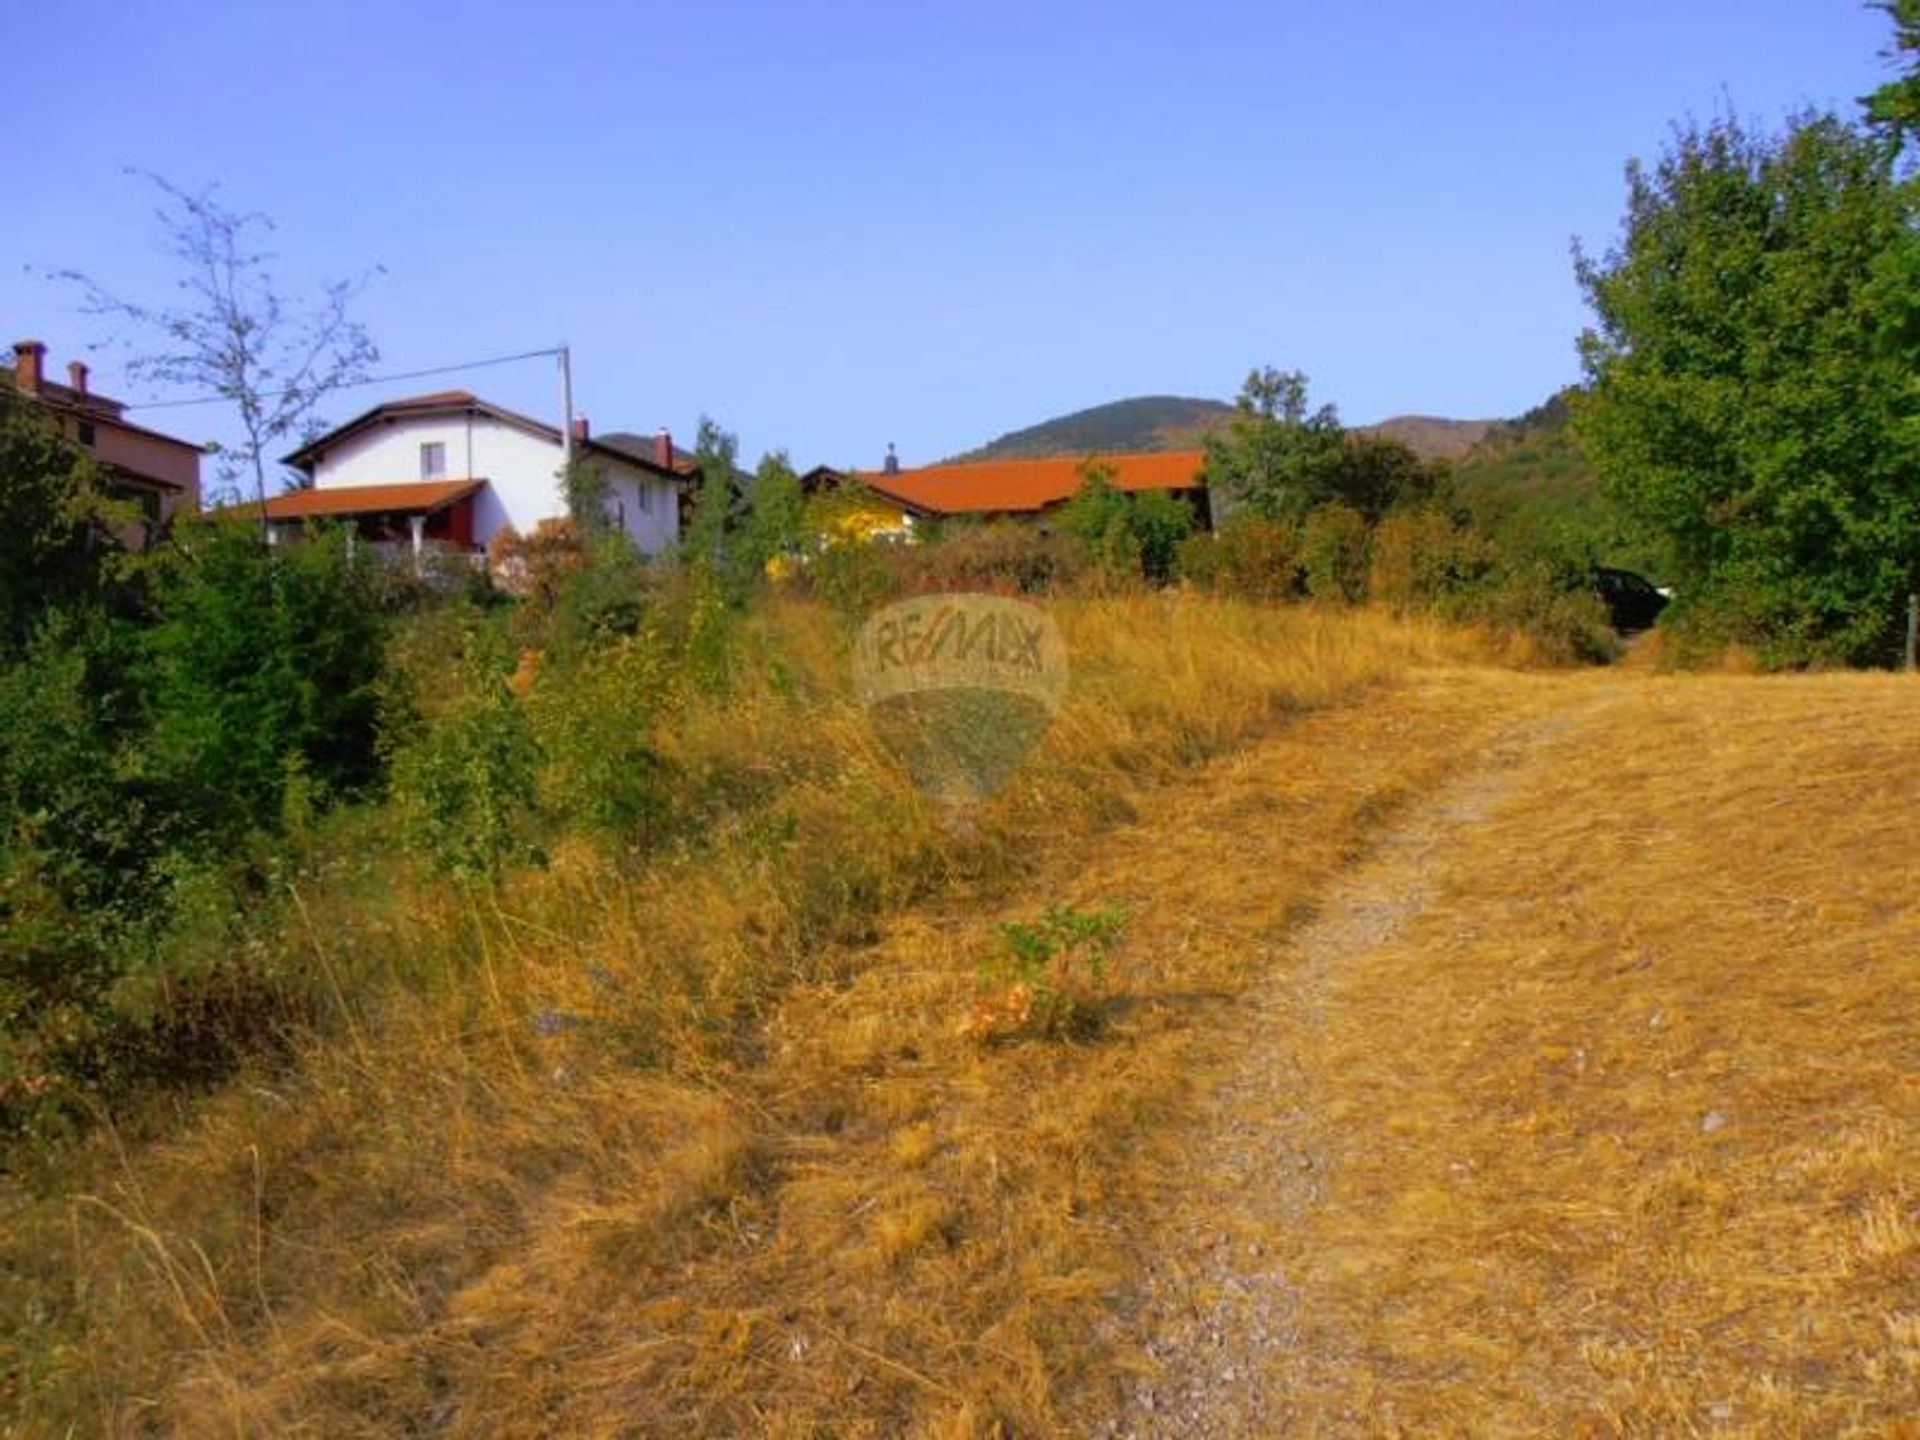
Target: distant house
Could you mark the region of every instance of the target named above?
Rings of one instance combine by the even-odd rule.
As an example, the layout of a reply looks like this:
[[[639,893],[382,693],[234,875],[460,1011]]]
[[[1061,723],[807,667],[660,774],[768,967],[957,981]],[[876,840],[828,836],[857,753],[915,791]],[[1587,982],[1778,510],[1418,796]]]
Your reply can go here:
[[[264,518],[270,531],[317,517],[349,522],[362,540],[411,550],[479,554],[508,526],[523,534],[568,512],[562,477],[565,451],[561,429],[458,390],[385,402],[305,444],[283,460],[311,478],[311,487],[267,499]],[[594,438],[585,419],[575,421],[574,458],[600,481],[606,519],[644,553],[659,553],[680,539],[683,497],[693,470],[664,429],[649,438],[621,432]],[[259,516],[259,503],[238,506],[241,513]]]
[[[870,527],[878,533],[910,534],[916,522],[934,518],[1041,518],[1080,492],[1086,466],[1096,464],[1110,472],[1114,486],[1124,492],[1160,491],[1171,494],[1191,505],[1201,526],[1206,522],[1204,451],[1180,451],[1020,460],[1002,460],[950,463],[910,469],[900,468],[891,456],[879,471],[845,473],[819,466],[802,478],[810,494],[855,481],[863,491],[866,507],[887,512]]]
[[[89,367],[77,360],[67,364],[68,384],[52,383],[45,375],[46,346],[35,339],[15,343],[11,382],[16,391],[49,414],[69,441],[90,453],[104,470],[109,495],[135,501],[143,511],[149,533],[180,515],[191,515],[199,511],[201,447],[125,420],[126,404],[89,389]]]

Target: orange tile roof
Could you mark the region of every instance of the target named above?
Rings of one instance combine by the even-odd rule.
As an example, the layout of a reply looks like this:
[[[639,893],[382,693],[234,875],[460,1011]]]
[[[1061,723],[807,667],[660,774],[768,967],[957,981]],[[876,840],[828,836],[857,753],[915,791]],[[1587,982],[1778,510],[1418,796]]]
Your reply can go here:
[[[435,512],[479,490],[487,483],[479,478],[424,482],[418,481],[387,484],[300,490],[267,499],[265,506],[266,519],[284,520],[369,514],[407,514]],[[229,512],[258,517],[261,510],[259,503],[250,501],[226,508]]]
[[[892,473],[859,472],[857,478],[872,490],[914,509],[939,514],[1035,512],[1069,499],[1082,487],[1082,468],[1093,462],[1111,469],[1115,486],[1124,491],[1177,491],[1203,488],[1204,451],[1182,451],[1030,460],[949,463]]]

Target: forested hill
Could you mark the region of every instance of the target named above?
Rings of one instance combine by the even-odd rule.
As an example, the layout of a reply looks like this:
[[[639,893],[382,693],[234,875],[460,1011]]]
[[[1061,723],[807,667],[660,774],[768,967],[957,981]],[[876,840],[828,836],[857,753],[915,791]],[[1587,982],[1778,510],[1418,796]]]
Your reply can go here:
[[[1672,557],[1661,544],[1627,526],[1605,496],[1592,459],[1581,446],[1570,422],[1569,392],[1563,391],[1516,419],[1494,425],[1477,446],[1453,466],[1454,492],[1509,548],[1574,543],[1588,546],[1599,561],[1636,570],[1660,582],[1672,578]]]
[[[1116,401],[1051,419],[1003,435],[984,445],[950,458],[955,462],[1045,458],[1064,455],[1117,454],[1197,448],[1208,434],[1224,429],[1234,413],[1233,406],[1217,400],[1174,396],[1145,396]],[[1357,430],[1399,440],[1427,459],[1460,459],[1501,422],[1421,416],[1398,416]]]
[[[1562,391],[1515,420],[1493,424],[1474,447],[1458,461],[1453,475],[1460,492],[1469,499],[1514,504],[1532,504],[1565,511],[1584,512],[1597,500],[1599,486],[1591,462],[1571,433],[1568,393]]]
[[[1469,454],[1489,434],[1510,422],[1490,420],[1461,420],[1417,415],[1393,416],[1374,425],[1355,427],[1356,432],[1399,441],[1424,459],[1458,460]]]
[[[1116,401],[1054,418],[1003,435],[985,445],[950,458],[956,461],[1041,458],[1102,453],[1117,454],[1196,448],[1207,433],[1223,428],[1234,412],[1232,406],[1216,400],[1173,396],[1145,396]]]

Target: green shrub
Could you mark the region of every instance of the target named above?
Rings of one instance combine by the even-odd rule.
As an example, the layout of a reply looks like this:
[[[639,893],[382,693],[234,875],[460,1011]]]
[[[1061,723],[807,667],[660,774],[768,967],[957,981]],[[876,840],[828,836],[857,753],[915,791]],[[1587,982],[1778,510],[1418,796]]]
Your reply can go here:
[[[1150,583],[1165,584],[1177,577],[1180,547],[1194,531],[1195,513],[1185,501],[1165,491],[1144,491],[1130,498],[1129,524],[1139,547],[1142,573]]]
[[[1347,505],[1336,502],[1318,507],[1309,514],[1300,531],[1300,561],[1307,593],[1315,600],[1344,604],[1357,603],[1365,594],[1367,574],[1368,528],[1363,514]]]
[[[864,539],[830,540],[815,549],[799,573],[806,588],[844,616],[859,618],[893,597],[901,585],[894,549]]]
[[[1298,597],[1303,587],[1299,530],[1289,521],[1267,518],[1242,510],[1215,533],[1195,535],[1181,544],[1177,552],[1180,573],[1198,585],[1226,595],[1259,600],[1281,600]]]
[[[550,598],[551,618],[544,631],[547,647],[557,655],[583,654],[638,632],[647,613],[652,585],[647,563],[623,533],[600,529],[587,534],[580,566],[558,577]]]
[[[1121,909],[1086,911],[1055,905],[1034,922],[1010,922],[1001,927],[1001,946],[982,966],[982,980],[997,994],[977,1009],[971,1029],[985,1035],[1028,1027],[1045,1037],[1083,1036],[1098,1030],[1107,966],[1128,915]]]
[[[543,760],[540,789],[544,810],[621,848],[644,849],[660,836],[671,816],[670,769],[655,739],[660,718],[675,700],[680,678],[657,632],[650,630],[604,647],[572,666],[548,670],[529,686],[524,705]]]
[[[1478,586],[1447,598],[1439,608],[1444,615],[1483,620],[1528,635],[1554,660],[1602,664],[1618,655],[1618,644],[1605,603],[1592,587],[1590,567],[1569,565],[1549,555],[1507,557],[1494,573]]]
[[[98,1067],[98,1052],[121,956],[158,898],[155,874],[160,839],[147,806],[122,781],[123,760],[109,719],[89,684],[85,630],[62,617],[54,617],[16,665],[0,670],[0,1109],[13,1129],[34,1112],[51,1113],[72,1102]]]
[[[250,526],[215,521],[188,528],[156,568],[153,601],[159,617],[147,640],[150,662],[146,697],[153,724],[153,745],[180,810],[211,838],[230,840],[252,828],[274,828],[284,812],[288,784],[296,778],[323,801],[363,792],[378,776],[379,684],[386,627],[377,599],[371,560],[355,560],[338,529],[316,529],[302,542],[267,548]]]
[[[258,1013],[260,994],[246,951],[214,943],[184,951],[167,943],[184,906],[238,913],[249,865],[206,858],[212,847],[158,781],[127,685],[137,634],[96,614],[51,615],[15,665],[0,667],[0,1130],[55,1130],[135,1078],[186,1079],[218,1072],[235,1052],[237,1037],[225,1020]]]
[[[1370,541],[1367,591],[1370,599],[1404,613],[1432,607],[1444,597],[1480,582],[1492,565],[1486,538],[1437,505],[1390,512],[1375,528]]]
[[[954,530],[935,543],[895,548],[887,557],[907,590],[920,592],[957,591],[1009,594],[1042,595],[1072,586],[1086,571],[1076,543],[1067,536],[1046,533],[1031,523],[1000,520]]]
[[[1110,581],[1146,580],[1157,584],[1166,583],[1175,573],[1180,543],[1192,533],[1193,513],[1185,503],[1164,492],[1152,491],[1130,494],[1115,487],[1112,467],[1095,462],[1082,467],[1082,487],[1054,516],[1054,529],[1077,542],[1082,559]]]
[[[472,879],[493,879],[509,864],[537,854],[531,835],[540,752],[526,714],[499,666],[483,654],[469,657],[467,695],[394,752],[391,788],[409,848],[445,874]]]

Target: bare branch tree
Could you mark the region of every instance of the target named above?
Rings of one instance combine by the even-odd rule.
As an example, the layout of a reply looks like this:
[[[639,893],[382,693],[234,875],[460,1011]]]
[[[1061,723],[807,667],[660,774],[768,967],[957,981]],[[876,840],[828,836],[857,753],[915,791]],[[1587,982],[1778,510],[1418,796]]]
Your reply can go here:
[[[220,474],[229,485],[249,475],[265,515],[267,456],[291,435],[306,439],[316,405],[331,391],[364,378],[380,353],[349,308],[382,267],[372,267],[356,279],[326,282],[311,305],[297,305],[284,295],[272,276],[273,252],[256,247],[254,233],[276,229],[266,214],[230,211],[216,200],[216,185],[189,191],[152,172],[129,170],[150,180],[165,196],[156,213],[164,229],[168,253],[182,266],[178,286],[185,298],[174,306],[150,305],[127,299],[79,270],[53,270],[51,278],[80,287],[84,313],[114,318],[143,332],[148,340],[123,342],[138,350],[127,366],[135,380],[214,393],[234,405],[245,442],[221,455]]]

